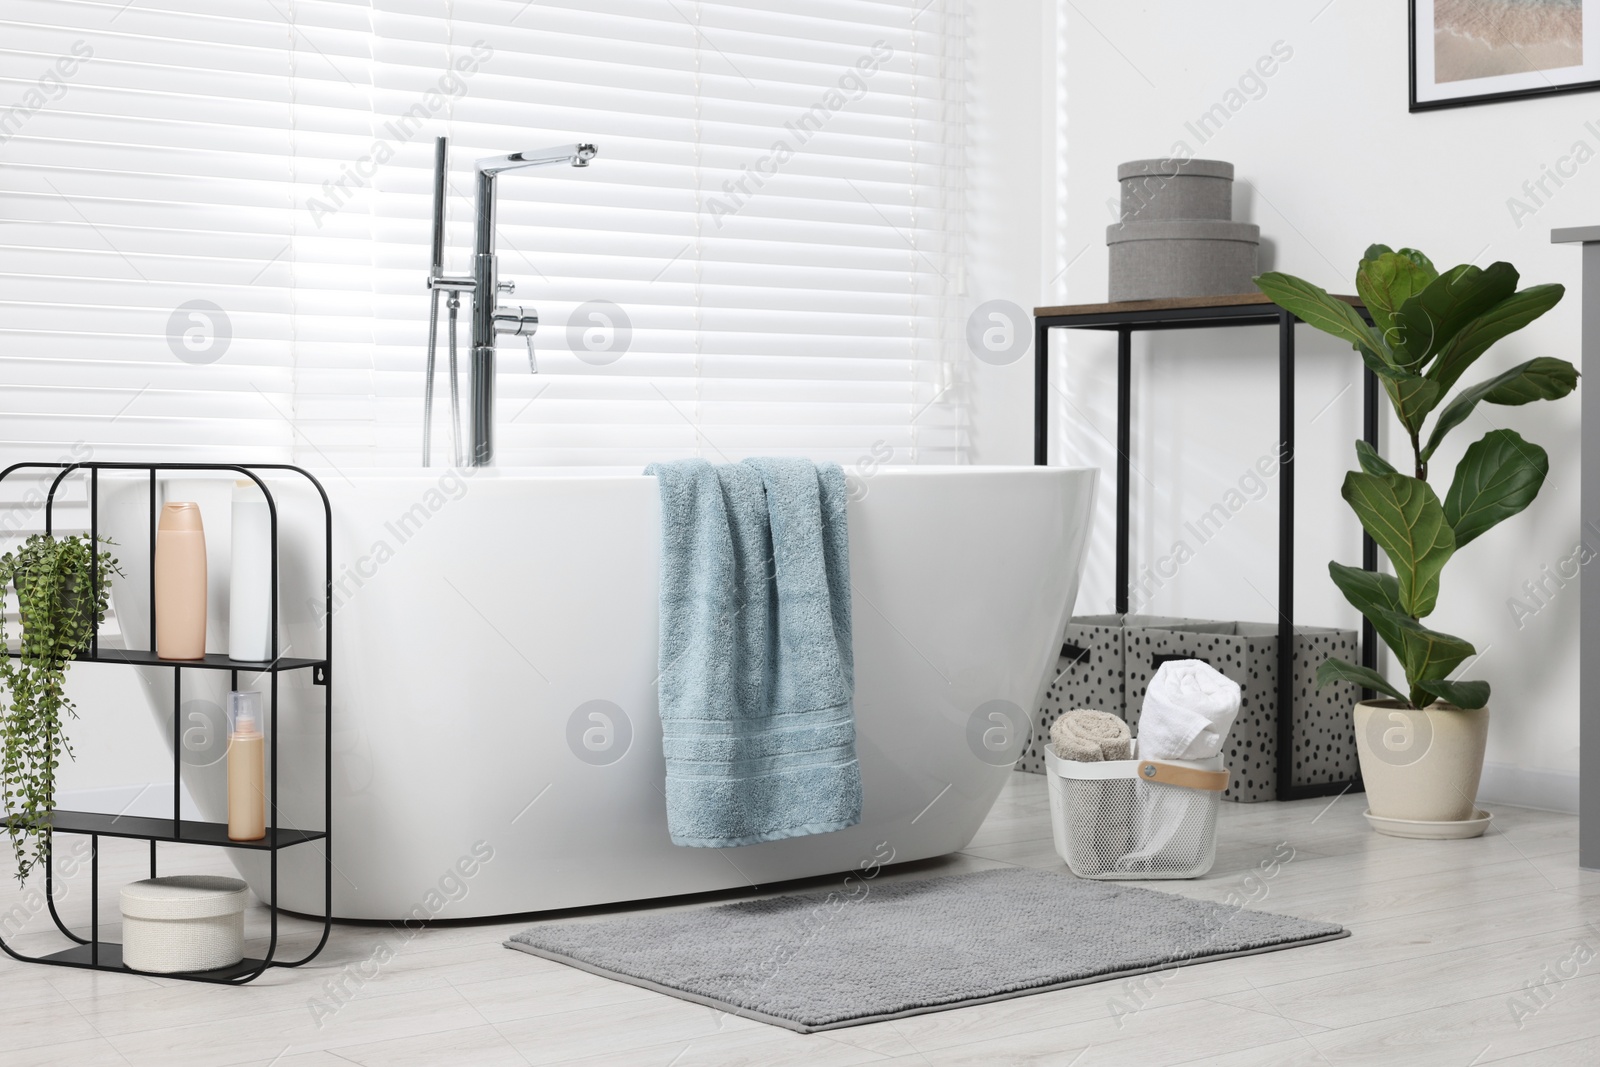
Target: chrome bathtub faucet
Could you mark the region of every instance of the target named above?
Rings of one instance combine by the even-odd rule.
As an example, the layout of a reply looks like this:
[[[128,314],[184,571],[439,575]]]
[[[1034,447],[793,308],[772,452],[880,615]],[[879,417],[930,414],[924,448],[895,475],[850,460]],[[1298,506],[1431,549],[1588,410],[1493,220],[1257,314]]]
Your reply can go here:
[[[525,338],[531,373],[538,373],[532,340],[538,326],[538,313],[530,307],[498,304],[498,295],[515,293],[515,282],[499,280],[495,247],[496,179],[503,172],[561,164],[585,168],[598,152],[594,144],[580,143],[480,159],[476,162],[474,251],[471,276],[447,276],[444,271],[445,198],[448,161],[448,138],[436,137],[433,197],[432,261],[427,286],[431,293],[424,405],[422,466],[431,465],[431,429],[440,293],[448,293],[449,335],[448,370],[454,464],[492,465],[494,455],[493,414],[495,387],[495,343],[501,333]],[[468,449],[463,456],[457,378],[457,322],[461,292],[470,294],[471,346],[469,356]]]

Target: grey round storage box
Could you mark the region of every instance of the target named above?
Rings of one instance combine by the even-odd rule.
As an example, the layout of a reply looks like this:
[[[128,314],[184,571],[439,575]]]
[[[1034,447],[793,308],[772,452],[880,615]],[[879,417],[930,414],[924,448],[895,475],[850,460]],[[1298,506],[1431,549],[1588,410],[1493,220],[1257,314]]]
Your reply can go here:
[[[1187,219],[1212,219],[1226,221],[1232,218],[1232,188],[1235,167],[1230,163],[1217,160],[1145,159],[1119,164],[1117,175],[1121,188],[1120,217],[1124,222]]]
[[[243,913],[249,897],[245,882],[220,876],[189,875],[149,879],[129,884],[121,891],[122,937],[122,960],[129,969],[152,973],[197,972],[215,970],[239,963],[243,956]]]
[[[1109,250],[1109,298],[1112,302],[1254,293],[1260,227],[1250,223],[1202,219],[1192,220],[1130,221],[1110,225],[1106,231]]]

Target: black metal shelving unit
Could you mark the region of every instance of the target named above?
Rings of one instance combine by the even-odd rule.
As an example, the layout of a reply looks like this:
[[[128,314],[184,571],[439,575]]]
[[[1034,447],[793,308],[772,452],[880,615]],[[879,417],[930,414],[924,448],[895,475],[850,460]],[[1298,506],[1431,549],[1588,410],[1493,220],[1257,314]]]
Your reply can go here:
[[[49,814],[44,834],[86,834],[91,840],[91,926],[87,939],[71,930],[59,916],[55,903],[52,849],[47,848],[45,871],[47,909],[58,930],[74,943],[70,948],[40,957],[25,956],[0,939],[0,950],[22,962],[135,974],[122,961],[120,944],[99,940],[99,841],[101,837],[147,840],[150,844],[150,877],[157,877],[159,843],[176,843],[268,852],[270,859],[270,940],[263,958],[247,958],[232,967],[204,972],[163,973],[161,977],[234,985],[249,983],[272,967],[298,967],[317,957],[328,942],[332,925],[331,751],[333,678],[331,505],[322,484],[306,470],[286,464],[76,462],[72,463],[17,463],[0,472],[0,483],[19,470],[58,470],[45,500],[45,532],[53,532],[55,496],[63,481],[74,472],[87,472],[91,543],[98,546],[100,471],[145,471],[149,474],[150,633],[153,646],[155,631],[155,548],[158,513],[158,472],[233,472],[253,480],[263,493],[269,507],[271,556],[270,627],[273,657],[265,661],[237,661],[214,653],[197,660],[162,659],[152,650],[101,649],[96,621],[88,650],[77,661],[172,668],[173,672],[173,811],[170,819],[57,810]],[[234,690],[241,674],[269,677],[270,780],[267,835],[257,842],[229,841],[226,824],[181,819],[181,682],[185,670],[228,670]],[[278,632],[279,568],[279,520],[276,499],[257,471],[273,471],[303,476],[317,492],[323,505],[325,650],[320,658],[281,657]],[[314,684],[323,687],[324,829],[317,830],[279,825],[278,760],[279,676],[287,671],[310,670]],[[319,844],[324,861],[324,904],[322,936],[312,952],[297,960],[278,960],[278,853],[284,848]],[[91,588],[98,584],[98,554],[91,553]]]
[[[1034,464],[1048,465],[1049,330],[1086,329],[1116,332],[1118,369],[1116,421],[1116,612],[1128,613],[1130,581],[1130,487],[1132,340],[1134,332],[1245,326],[1276,326],[1278,335],[1280,466],[1280,501],[1278,559],[1278,696],[1276,778],[1278,800],[1289,800],[1330,795],[1360,788],[1360,779],[1295,786],[1293,779],[1293,702],[1295,360],[1295,315],[1258,294],[1035,308],[1034,329],[1035,381],[1034,430]],[[1369,368],[1363,370],[1363,435],[1368,444],[1378,445],[1378,380]],[[1376,668],[1376,644],[1371,622],[1362,621],[1362,664]],[[1363,566],[1371,572],[1377,570],[1377,545],[1363,534]],[[1352,305],[1370,323],[1371,317],[1356,297],[1339,297]]]

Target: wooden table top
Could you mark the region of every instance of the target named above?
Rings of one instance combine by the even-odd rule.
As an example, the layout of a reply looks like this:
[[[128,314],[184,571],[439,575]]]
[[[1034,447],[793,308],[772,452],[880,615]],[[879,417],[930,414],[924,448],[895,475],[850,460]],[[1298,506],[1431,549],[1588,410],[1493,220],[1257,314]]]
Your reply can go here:
[[[1168,298],[1164,299],[1040,307],[1034,309],[1035,317],[1043,317],[1100,314],[1115,314],[1129,312],[1234,307],[1273,304],[1272,300],[1264,293],[1252,293],[1194,297]],[[1335,298],[1357,307],[1364,307],[1360,298],[1352,295],[1333,294]]]

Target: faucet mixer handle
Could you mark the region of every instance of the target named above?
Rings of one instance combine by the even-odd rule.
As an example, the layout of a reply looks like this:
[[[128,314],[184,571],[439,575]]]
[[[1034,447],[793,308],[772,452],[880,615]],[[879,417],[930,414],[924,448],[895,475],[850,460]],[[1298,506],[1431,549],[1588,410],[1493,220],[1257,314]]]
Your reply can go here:
[[[502,294],[514,294],[516,287],[515,281],[498,281],[497,286],[498,292]]]
[[[537,311],[531,308],[513,305],[500,305],[495,308],[492,317],[496,334],[508,334],[516,336],[530,336],[536,332],[539,322]]]
[[[496,307],[493,313],[494,327],[496,334],[507,334],[525,337],[528,349],[530,373],[538,374],[533,343],[533,336],[537,331],[539,320],[537,311],[531,308],[513,305],[501,305]]]

